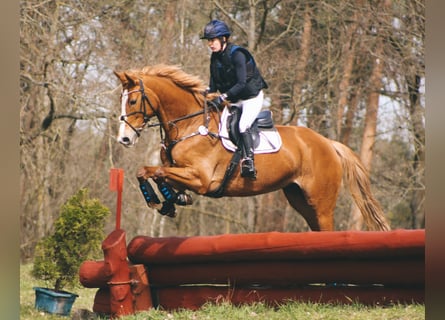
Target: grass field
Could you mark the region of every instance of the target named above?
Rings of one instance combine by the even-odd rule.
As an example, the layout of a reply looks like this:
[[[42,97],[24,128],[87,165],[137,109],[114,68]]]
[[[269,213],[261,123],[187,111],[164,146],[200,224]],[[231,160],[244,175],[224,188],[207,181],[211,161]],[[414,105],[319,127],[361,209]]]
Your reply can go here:
[[[424,304],[398,305],[379,307],[371,307],[358,304],[346,305],[334,305],[290,302],[277,308],[270,308],[260,303],[247,306],[235,307],[228,304],[214,305],[206,305],[198,311],[185,310],[174,312],[168,312],[160,310],[152,310],[120,318],[126,320],[211,320],[233,320],[258,319],[272,320],[303,319],[316,320],[320,319],[333,320],[414,320],[425,319],[425,308]],[[34,300],[35,296],[33,286],[49,286],[48,284],[34,279],[30,274],[33,265],[27,264],[20,267],[20,319],[26,320],[57,319],[70,319],[62,316],[49,315],[34,309]],[[80,288],[71,291],[79,295],[73,306],[72,315],[76,314],[78,310],[83,309],[91,310],[97,289]]]

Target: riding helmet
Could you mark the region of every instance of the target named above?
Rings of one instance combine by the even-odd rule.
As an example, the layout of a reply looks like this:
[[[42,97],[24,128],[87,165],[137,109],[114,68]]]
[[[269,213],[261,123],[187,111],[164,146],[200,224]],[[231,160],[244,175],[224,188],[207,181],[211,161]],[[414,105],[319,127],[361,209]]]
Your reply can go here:
[[[221,37],[226,36],[224,37],[229,37],[231,34],[230,30],[226,23],[220,20],[212,20],[206,25],[204,29],[204,33],[201,39],[212,39]]]

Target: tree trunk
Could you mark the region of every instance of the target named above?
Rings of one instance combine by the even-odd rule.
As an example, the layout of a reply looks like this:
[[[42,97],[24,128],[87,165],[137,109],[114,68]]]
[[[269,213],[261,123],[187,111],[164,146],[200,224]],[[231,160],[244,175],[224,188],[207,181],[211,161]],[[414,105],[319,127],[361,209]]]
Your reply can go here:
[[[276,231],[280,232],[284,231],[285,209],[282,204],[286,202],[280,201],[283,196],[279,193],[275,192],[271,192],[260,196],[259,198],[260,204],[258,211],[257,232],[265,232]]]
[[[247,32],[248,34],[248,50],[253,53],[255,46],[256,48],[256,41],[255,37],[256,31],[256,1],[249,0],[249,24]]]
[[[349,105],[348,112],[352,107],[350,99],[351,78],[355,57],[355,47],[357,40],[356,32],[358,28],[358,12],[354,10],[354,15],[352,19],[352,23],[346,31],[343,48],[342,50],[344,59],[343,60],[343,72],[341,80],[339,84],[339,97],[337,111],[337,120],[336,133],[338,141],[342,139],[341,132],[342,134],[343,118],[349,101]],[[352,126],[352,122],[345,122],[345,126],[348,125]],[[360,6],[360,2],[356,4]],[[350,126],[349,131],[352,130]],[[347,115],[350,116],[351,112]]]
[[[164,63],[168,64],[171,63],[171,58],[173,58],[172,50],[174,44],[175,38],[175,28],[174,30],[175,23],[176,5],[176,1],[167,2],[167,5],[165,9],[164,18],[165,23],[163,25],[161,41],[159,48],[160,49],[159,54],[158,60],[160,63]]]
[[[349,142],[353,127],[353,124],[354,116],[358,107],[360,100],[361,91],[360,89],[360,85],[357,85],[353,90],[350,95],[348,108],[346,112],[345,123],[341,130],[340,139],[341,142],[346,145],[349,145]]]
[[[301,51],[297,62],[296,69],[296,75],[294,84],[293,89],[293,109],[290,121],[297,125],[298,123],[298,110],[301,103],[301,95],[302,85],[306,76],[306,67],[308,63],[311,43],[312,25],[311,19],[312,15],[311,9],[309,4],[306,4],[305,8],[304,17],[304,22],[302,38],[301,45]]]
[[[379,98],[382,85],[382,76],[384,61],[382,60],[384,44],[382,37],[378,34],[377,35],[373,68],[369,83],[370,83],[369,89],[370,88],[367,101],[363,135],[362,138],[362,143],[360,153],[360,158],[366,169],[370,172],[371,168],[373,153],[373,147],[375,142],[377,123],[377,119],[379,104]],[[363,227],[363,218],[358,208],[353,204],[349,228],[351,230],[361,230]],[[383,6],[384,12],[390,5],[390,0],[384,0]]]
[[[421,77],[418,75],[413,75],[407,79],[408,86],[409,100],[410,104],[409,109],[411,125],[411,130],[414,137],[414,154],[412,164],[412,194],[410,204],[412,215],[412,219],[411,228],[425,228],[423,218],[424,215],[423,202],[425,192],[423,179],[424,173],[424,162],[425,158],[424,147],[425,143],[424,138],[424,133],[422,117],[420,116],[423,112],[418,109],[420,108],[419,95],[420,81]]]

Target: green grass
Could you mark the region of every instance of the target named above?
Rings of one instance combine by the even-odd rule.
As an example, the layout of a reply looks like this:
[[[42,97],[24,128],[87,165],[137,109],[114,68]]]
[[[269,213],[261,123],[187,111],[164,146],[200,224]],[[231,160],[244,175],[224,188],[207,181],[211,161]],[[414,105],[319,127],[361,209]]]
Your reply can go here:
[[[171,312],[159,310],[152,310],[120,318],[124,320],[236,320],[256,319],[279,320],[293,319],[328,320],[416,320],[425,319],[425,306],[421,304],[397,305],[382,307],[371,307],[358,304],[344,305],[335,305],[308,303],[290,302],[277,308],[270,308],[261,303],[236,307],[226,303],[215,305],[207,304],[197,311],[186,310]],[[21,265],[20,274],[20,319],[38,320],[45,319],[68,319],[70,318],[46,314],[34,309],[34,300],[35,296],[33,286],[48,286],[48,284],[34,279],[30,274],[33,265]],[[71,291],[79,295],[74,304],[72,314],[81,309],[91,310],[97,289],[78,288]]]

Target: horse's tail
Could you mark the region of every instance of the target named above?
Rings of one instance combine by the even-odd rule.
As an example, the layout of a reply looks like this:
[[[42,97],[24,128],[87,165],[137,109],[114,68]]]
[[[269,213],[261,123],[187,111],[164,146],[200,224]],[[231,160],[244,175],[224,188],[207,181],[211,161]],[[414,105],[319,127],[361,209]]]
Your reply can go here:
[[[356,154],[348,147],[338,142],[333,141],[333,145],[341,160],[343,169],[345,182],[349,187],[350,192],[369,229],[374,230],[389,231],[390,227],[378,202],[372,194],[368,172]]]

